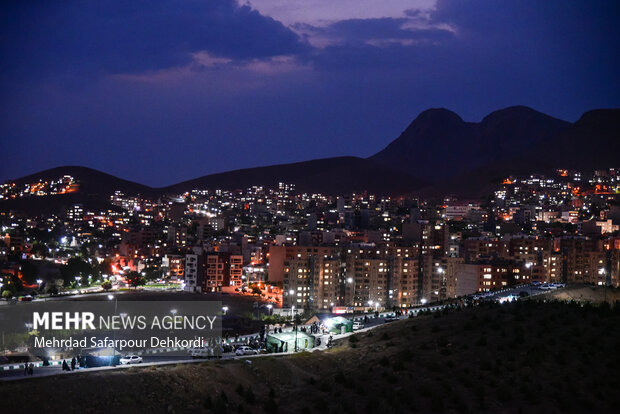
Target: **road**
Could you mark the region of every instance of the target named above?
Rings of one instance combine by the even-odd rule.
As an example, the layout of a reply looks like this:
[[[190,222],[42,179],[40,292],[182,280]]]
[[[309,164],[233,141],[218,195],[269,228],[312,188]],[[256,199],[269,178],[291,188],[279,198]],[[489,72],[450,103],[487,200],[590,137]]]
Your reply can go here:
[[[144,363],[137,366],[161,365],[204,362],[206,359],[194,359],[184,350],[179,351],[163,352],[154,355],[147,355],[143,356]],[[80,372],[87,372],[102,371],[116,369],[126,369],[133,366],[102,367],[92,368],[84,368],[71,372],[63,372],[60,365],[43,367],[36,367],[33,373],[33,377],[41,377],[57,375],[69,375]],[[497,300],[503,297],[513,296],[518,297],[521,292],[527,292],[530,297],[549,292],[529,285],[524,285],[495,292],[480,300]],[[374,314],[360,315],[349,315],[348,317],[354,320],[363,321],[365,316],[369,318],[364,324],[364,331],[372,329],[384,324],[386,316],[393,314],[393,312],[381,312],[377,318]],[[7,381],[33,378],[24,375],[24,369],[19,369],[0,371],[0,381]],[[430,304],[427,306],[411,309],[410,308],[409,313],[417,314],[424,311],[436,311],[441,310],[448,305],[442,304]],[[260,357],[268,355],[271,356],[284,354],[261,354],[253,356],[237,356],[232,353],[228,353],[223,355],[222,359],[243,359]],[[338,339],[351,335],[350,334],[332,335],[334,339]],[[324,345],[312,351],[325,349],[325,343],[328,341],[321,341]],[[401,319],[409,317],[404,314]]]

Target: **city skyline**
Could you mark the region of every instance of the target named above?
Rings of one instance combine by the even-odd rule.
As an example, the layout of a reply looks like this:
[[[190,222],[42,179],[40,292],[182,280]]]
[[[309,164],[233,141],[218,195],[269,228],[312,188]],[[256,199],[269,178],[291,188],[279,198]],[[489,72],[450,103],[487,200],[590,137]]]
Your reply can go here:
[[[0,331],[0,395],[4,412],[297,413],[617,413],[619,404],[620,274],[620,54],[620,2],[599,0],[130,0],[44,2],[11,0],[0,5]]]

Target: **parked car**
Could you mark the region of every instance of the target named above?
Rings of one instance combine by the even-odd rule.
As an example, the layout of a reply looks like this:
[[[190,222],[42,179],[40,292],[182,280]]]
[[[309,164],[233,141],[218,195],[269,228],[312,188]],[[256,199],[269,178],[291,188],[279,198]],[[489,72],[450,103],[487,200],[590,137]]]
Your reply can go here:
[[[122,365],[137,364],[141,363],[143,362],[143,358],[141,356],[137,355],[127,355],[121,358],[120,357],[120,362]]]
[[[190,354],[192,358],[209,358],[213,356],[211,349],[204,347],[195,347],[190,350]]]
[[[384,318],[384,322],[386,323],[391,322],[398,320],[399,319],[395,316],[389,315],[391,316],[387,316]]]
[[[359,330],[364,328],[364,324],[362,322],[358,321],[354,321],[353,324],[352,328],[355,332],[355,330]]]
[[[258,351],[248,346],[240,346],[235,352],[235,353],[237,356],[249,355],[254,355],[258,354]]]

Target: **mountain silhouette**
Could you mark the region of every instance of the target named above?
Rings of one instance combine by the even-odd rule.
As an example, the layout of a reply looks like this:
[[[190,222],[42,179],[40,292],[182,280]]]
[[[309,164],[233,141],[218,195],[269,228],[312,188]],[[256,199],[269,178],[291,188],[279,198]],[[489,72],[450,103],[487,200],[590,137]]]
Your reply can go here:
[[[93,206],[109,205],[110,195],[117,190],[129,195],[140,195],[151,198],[184,193],[193,189],[226,190],[246,189],[254,185],[275,188],[281,182],[295,184],[298,192],[332,195],[367,192],[379,195],[397,196],[414,194],[431,195],[455,194],[468,197],[486,196],[506,176],[536,173],[548,173],[558,168],[588,171],[601,168],[617,167],[620,159],[620,109],[599,109],[586,112],[574,123],[563,121],[524,106],[513,106],[490,113],[479,122],[467,122],[454,112],[441,108],[430,109],[420,113],[402,133],[382,150],[368,158],[348,157],[337,157],[237,170],[208,175],[161,188],[155,188],[126,180],[86,167],[70,166],[54,168],[14,180],[17,184],[55,179],[68,175],[75,177],[81,185],[78,193],[40,197],[30,197],[0,202],[0,209],[47,212],[78,202]]]

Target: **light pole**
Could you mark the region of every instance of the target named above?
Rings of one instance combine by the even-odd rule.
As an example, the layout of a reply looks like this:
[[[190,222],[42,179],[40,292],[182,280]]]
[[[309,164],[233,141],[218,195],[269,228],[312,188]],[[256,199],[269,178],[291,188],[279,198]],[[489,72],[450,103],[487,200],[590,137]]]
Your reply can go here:
[[[440,284],[440,288],[439,290],[435,292],[438,302],[440,299],[439,294],[441,290],[441,292],[445,292],[446,281],[445,276],[445,271],[443,267],[438,267],[437,271],[438,271],[439,274],[441,279]]]
[[[115,348],[116,344],[115,340],[116,334],[116,328],[115,330],[113,325],[112,327],[113,329],[113,358],[111,362],[111,366],[115,366]],[[117,299],[114,295],[110,294],[107,296],[109,301],[114,299],[114,316],[116,316],[117,312]]]
[[[532,281],[533,263],[531,262],[527,262],[525,265],[528,270],[529,268],[530,273],[529,278],[529,282],[530,298],[532,295]]]
[[[297,352],[297,325],[296,321],[294,317],[294,311],[295,307],[293,304],[291,307],[291,317],[294,324],[294,328],[295,336],[294,352]]]
[[[272,310],[273,306],[272,304],[267,304],[268,314],[270,315],[272,314]]]
[[[604,288],[604,300],[606,303],[606,296],[607,288],[606,290],[607,285],[606,280],[606,275],[605,277],[606,272],[605,268],[601,268],[599,271],[599,275],[603,276],[604,278],[603,286]]]
[[[347,279],[347,283],[352,284],[352,301],[354,307],[356,304],[355,298],[355,294],[356,286],[355,279],[351,277],[350,277],[348,278]]]
[[[223,306],[222,309],[224,315],[226,315],[228,310],[229,310],[228,306]]]

